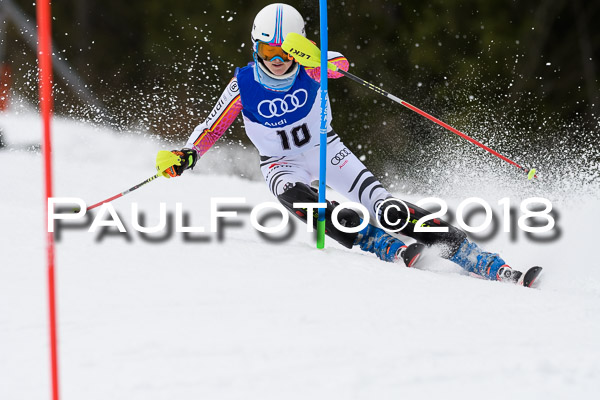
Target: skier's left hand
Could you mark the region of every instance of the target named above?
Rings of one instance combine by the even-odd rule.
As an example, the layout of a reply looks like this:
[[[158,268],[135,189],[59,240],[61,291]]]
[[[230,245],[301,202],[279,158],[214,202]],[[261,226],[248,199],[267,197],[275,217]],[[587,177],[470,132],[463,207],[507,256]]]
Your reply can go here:
[[[157,171],[167,178],[180,176],[186,169],[193,169],[198,159],[197,151],[185,148],[181,150],[164,151],[164,150],[158,152],[156,160],[156,165]]]

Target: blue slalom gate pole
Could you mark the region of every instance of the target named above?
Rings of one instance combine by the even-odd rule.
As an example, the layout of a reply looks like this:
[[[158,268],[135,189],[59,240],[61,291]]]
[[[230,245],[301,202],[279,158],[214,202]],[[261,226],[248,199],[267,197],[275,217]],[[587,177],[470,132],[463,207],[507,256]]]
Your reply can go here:
[[[320,70],[321,107],[320,144],[320,164],[319,187],[319,203],[326,203],[325,195],[326,189],[327,145],[327,95],[328,91],[327,80],[328,70],[327,66],[328,58],[328,42],[327,19],[327,0],[319,0],[320,18],[321,72]],[[322,249],[325,243],[325,208],[319,208],[317,226],[317,248]]]

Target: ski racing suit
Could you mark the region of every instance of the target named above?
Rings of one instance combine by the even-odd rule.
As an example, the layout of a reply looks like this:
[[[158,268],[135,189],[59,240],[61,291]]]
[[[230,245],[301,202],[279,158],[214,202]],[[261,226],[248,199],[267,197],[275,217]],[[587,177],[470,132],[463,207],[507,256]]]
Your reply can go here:
[[[245,67],[236,69],[234,77],[229,83],[206,120],[196,127],[189,138],[186,147],[195,149],[200,157],[221,137],[241,112],[243,117],[246,134],[260,153],[260,168],[270,191],[296,216],[307,222],[308,217],[292,207],[292,202],[318,202],[316,191],[310,187],[311,182],[319,178],[320,91],[320,68],[308,68],[298,65],[298,72],[291,87],[286,90],[271,90],[265,87],[257,76],[255,63],[250,63]],[[394,204],[392,196],[376,178],[341,140],[331,126],[331,113],[327,112],[327,185],[353,202],[361,203],[382,226],[392,229],[409,219],[403,234],[428,245],[440,245],[442,256],[460,264],[468,264],[467,260],[471,254],[459,254],[458,250],[463,248],[472,252],[473,248],[465,247],[469,243],[464,232],[439,219],[431,220],[435,225],[448,227],[448,233],[430,233],[414,232],[414,223],[429,212],[407,202],[410,214],[405,213],[405,207],[390,207],[387,221],[381,218],[386,207]],[[343,245],[349,248],[353,246],[357,234],[342,233],[329,222],[326,226],[326,233]],[[348,71],[349,61],[339,53],[329,51],[328,60],[344,71]],[[357,212],[349,210],[357,215],[346,215],[349,226],[357,226],[360,222]],[[328,78],[336,79],[343,75],[338,72],[328,70]],[[474,264],[463,268],[481,275]],[[334,206],[329,202],[326,214],[327,222]],[[492,275],[496,270],[489,272],[489,279],[496,279]],[[386,206],[380,208],[377,216],[378,207],[383,201]],[[395,222],[391,227],[387,222],[391,220]],[[314,215],[312,223],[317,224]]]

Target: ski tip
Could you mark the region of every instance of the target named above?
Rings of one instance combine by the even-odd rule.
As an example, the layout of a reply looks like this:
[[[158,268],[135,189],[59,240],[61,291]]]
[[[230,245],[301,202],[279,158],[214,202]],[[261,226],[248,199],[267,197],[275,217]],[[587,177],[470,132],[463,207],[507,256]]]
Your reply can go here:
[[[538,266],[534,266],[524,273],[523,278],[522,285],[526,287],[532,287],[532,286],[535,282],[541,273],[542,271],[542,267]]]
[[[425,245],[421,243],[414,243],[409,245],[404,252],[402,257],[406,266],[409,267],[413,267],[421,257],[423,252],[425,249]]]

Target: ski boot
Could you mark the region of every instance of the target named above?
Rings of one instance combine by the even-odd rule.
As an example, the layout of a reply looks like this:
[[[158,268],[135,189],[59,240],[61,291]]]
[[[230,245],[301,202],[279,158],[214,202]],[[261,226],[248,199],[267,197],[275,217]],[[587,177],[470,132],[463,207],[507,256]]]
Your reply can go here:
[[[506,265],[505,265],[499,268],[498,273],[497,274],[498,278],[497,280],[505,282],[518,283],[519,280],[523,274],[521,271],[513,270],[510,266]]]
[[[531,267],[525,272],[514,270],[509,266],[505,262],[498,254],[482,251],[475,243],[471,243],[465,239],[455,254],[450,259],[470,273],[486,279],[512,283],[520,286],[531,287],[543,270],[538,266]]]
[[[521,274],[519,271],[513,271],[497,253],[484,252],[474,243],[470,243],[466,238],[462,243],[457,251],[449,260],[460,266],[468,272],[482,277],[491,280],[507,281],[513,279],[513,277]]]
[[[425,245],[418,243],[414,243],[408,246],[400,240],[387,233],[382,229],[370,224],[365,228],[359,232],[355,240],[354,245],[359,245],[362,250],[368,252],[375,253],[377,257],[386,262],[397,262],[402,259],[404,263],[408,268],[414,266],[420,257]]]

